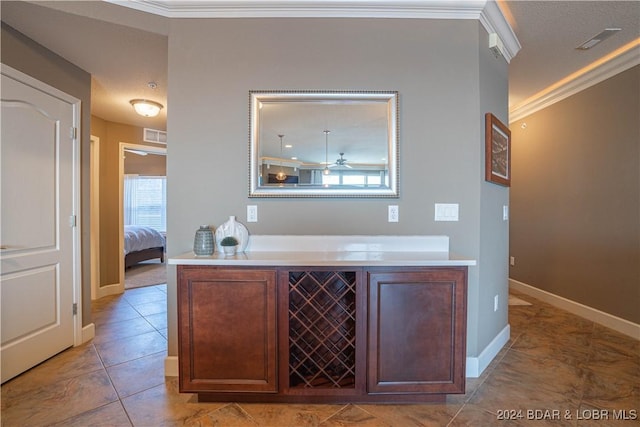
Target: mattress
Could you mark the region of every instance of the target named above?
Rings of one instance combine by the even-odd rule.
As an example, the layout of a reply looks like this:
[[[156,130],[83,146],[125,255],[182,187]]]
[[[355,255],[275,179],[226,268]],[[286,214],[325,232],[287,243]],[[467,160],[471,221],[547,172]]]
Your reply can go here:
[[[127,225],[124,231],[124,254],[126,255],[130,253],[146,249],[160,247],[165,247],[165,238],[163,234],[156,230],[150,227],[143,226]]]

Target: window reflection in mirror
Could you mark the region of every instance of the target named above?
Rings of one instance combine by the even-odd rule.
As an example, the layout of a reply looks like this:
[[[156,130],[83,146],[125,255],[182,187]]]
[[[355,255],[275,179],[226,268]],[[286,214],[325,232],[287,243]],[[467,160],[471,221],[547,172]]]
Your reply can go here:
[[[250,91],[250,197],[398,197],[397,121],[398,94],[392,92]]]

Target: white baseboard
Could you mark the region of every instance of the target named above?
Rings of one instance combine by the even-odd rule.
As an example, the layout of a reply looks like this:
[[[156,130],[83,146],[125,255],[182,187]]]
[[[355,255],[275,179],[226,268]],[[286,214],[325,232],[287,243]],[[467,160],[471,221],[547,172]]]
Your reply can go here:
[[[82,328],[81,335],[81,344],[83,344],[91,340],[95,337],[95,325],[94,323],[90,323]]]
[[[166,356],[164,364],[164,368],[165,376],[176,377],[179,375],[179,371],[178,358],[177,356]]]
[[[612,329],[636,339],[640,339],[640,325],[582,304],[531,286],[513,279],[509,279],[509,284],[510,288],[528,295],[559,308]]]
[[[477,357],[466,357],[466,378],[478,378],[503,347],[510,339],[510,325],[507,324]]]

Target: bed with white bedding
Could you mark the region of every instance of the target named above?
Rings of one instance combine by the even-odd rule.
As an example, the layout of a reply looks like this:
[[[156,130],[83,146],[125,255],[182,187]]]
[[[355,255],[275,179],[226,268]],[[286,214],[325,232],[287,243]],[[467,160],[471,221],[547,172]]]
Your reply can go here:
[[[124,231],[124,243],[125,269],[142,261],[159,258],[160,262],[164,262],[164,257],[166,242],[165,236],[158,231],[150,227],[141,226],[127,225]]]

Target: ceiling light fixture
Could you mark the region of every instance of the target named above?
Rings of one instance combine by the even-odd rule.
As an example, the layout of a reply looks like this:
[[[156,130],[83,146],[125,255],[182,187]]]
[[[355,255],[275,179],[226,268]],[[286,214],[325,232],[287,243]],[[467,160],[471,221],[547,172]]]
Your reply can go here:
[[[325,136],[325,167],[323,171],[324,176],[325,175],[329,175],[330,174],[330,170],[328,166],[329,165],[328,160],[328,134],[331,132],[328,130],[324,130]]]
[[[158,102],[147,100],[149,99],[133,99],[128,102],[132,105],[134,110],[139,114],[144,117],[154,117],[158,115],[164,106]]]
[[[287,177],[283,170],[283,162],[282,164],[283,151],[282,138],[285,136],[282,134],[277,135],[280,139],[280,170],[276,175],[276,179],[279,181],[284,181]]]
[[[619,28],[607,28],[575,48],[578,50],[586,50],[590,49],[602,41],[608,38],[617,32],[622,30]]]

